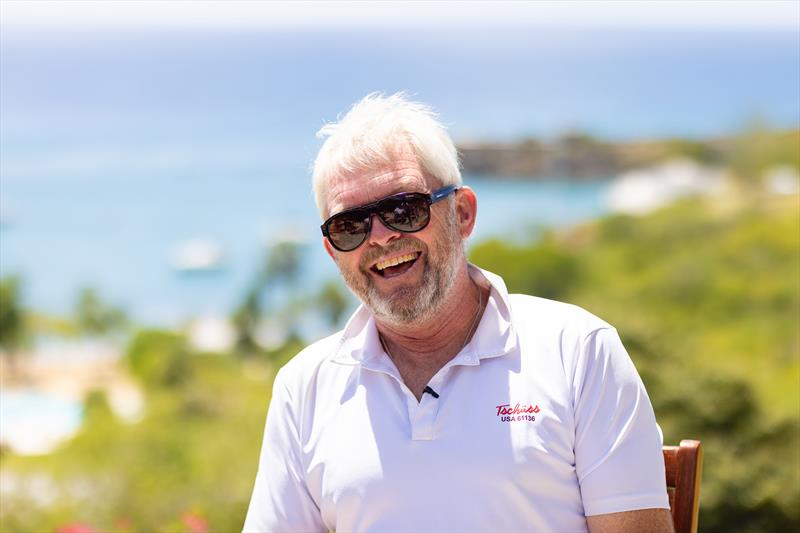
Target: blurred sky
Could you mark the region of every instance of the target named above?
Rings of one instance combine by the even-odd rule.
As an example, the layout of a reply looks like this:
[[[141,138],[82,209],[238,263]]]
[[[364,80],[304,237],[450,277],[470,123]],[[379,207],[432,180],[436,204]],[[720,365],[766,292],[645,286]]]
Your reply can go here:
[[[786,129],[800,126],[800,2],[373,2],[21,1],[1,0],[0,13],[0,276],[19,274],[24,280],[26,301],[37,310],[67,312],[80,286],[91,285],[141,318],[178,319],[196,311],[225,312],[233,306],[252,277],[265,246],[289,227],[318,244],[318,218],[311,198],[308,169],[320,144],[314,132],[369,92],[405,90],[436,109],[456,140],[512,140],[528,136],[551,138],[574,129],[610,139],[719,136],[739,132],[754,116]],[[559,227],[603,213],[603,175],[596,184],[475,181],[482,195],[478,238],[526,229],[533,223]],[[213,239],[225,249],[229,269],[216,277],[182,277],[171,270],[166,259],[176,246],[196,237]],[[336,273],[318,245],[309,263],[319,270],[311,277],[321,280]]]
[[[188,123],[193,133],[225,130],[227,138],[236,129],[243,138],[259,141],[264,122],[281,123],[282,134],[305,136],[368,92],[406,90],[437,108],[457,139],[553,136],[575,128],[611,138],[721,135],[741,127],[756,115],[785,128],[800,122],[800,2],[378,2],[128,1],[96,2],[3,0],[0,4],[0,110],[5,116],[0,126],[6,142],[46,135],[59,138],[101,135],[105,141],[131,133],[123,142],[131,147],[136,132],[158,122],[163,132],[186,138]],[[295,139],[279,148],[284,153],[300,145]],[[236,124],[220,123],[235,116]]]
[[[2,0],[2,24],[9,26],[68,27],[223,28],[380,28],[461,26],[574,27],[692,27],[783,28],[796,29],[800,20],[800,7],[796,1],[608,1],[510,2],[506,1],[386,2],[297,1],[293,2],[241,1],[140,1]]]

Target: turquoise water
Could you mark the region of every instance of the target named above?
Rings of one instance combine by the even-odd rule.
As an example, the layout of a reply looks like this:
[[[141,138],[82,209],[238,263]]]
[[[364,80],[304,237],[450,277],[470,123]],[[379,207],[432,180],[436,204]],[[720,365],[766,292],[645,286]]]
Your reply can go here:
[[[81,286],[93,286],[140,321],[171,325],[198,314],[231,312],[254,276],[270,242],[288,234],[305,240],[303,286],[312,289],[337,273],[319,244],[318,223],[308,184],[308,168],[319,145],[314,132],[368,92],[405,90],[436,107],[456,140],[517,138],[528,135],[550,138],[574,128],[610,138],[719,135],[734,131],[756,114],[781,127],[800,124],[800,36],[795,32],[690,30],[616,31],[417,31],[165,33],[33,33],[17,28],[0,33],[0,273],[22,276],[24,304],[41,312],[68,314]],[[479,180],[469,177],[465,180],[479,192],[479,215],[475,241],[493,235],[528,238],[538,225],[561,226],[603,214],[607,178],[591,184]],[[179,275],[169,267],[168,256],[176,245],[197,237],[213,239],[225,250],[226,267],[212,274]]]
[[[263,260],[268,245],[285,235],[298,236],[307,244],[302,246],[304,263],[303,287],[311,290],[338,273],[322,248],[318,231],[319,222],[305,176],[259,174],[254,169],[253,174],[183,178],[162,175],[131,178],[10,181],[3,186],[3,198],[9,206],[10,218],[2,230],[2,274],[20,273],[24,280],[25,301],[34,309],[54,313],[69,313],[81,287],[92,286],[106,298],[124,307],[138,321],[171,324],[202,314],[227,314],[233,310]],[[478,222],[473,242],[494,235],[523,239],[531,237],[539,224],[558,227],[596,216],[605,210],[603,197],[608,182],[577,184],[554,182],[502,182],[467,178],[466,182],[476,190],[479,200]],[[225,253],[225,268],[212,273],[179,273],[170,267],[168,257],[174,246],[198,236],[218,241]]]
[[[63,397],[36,391],[6,391],[0,391],[0,441],[11,444],[16,451],[28,453],[40,453],[48,451],[51,445],[71,435],[79,428],[83,414],[82,404]]]

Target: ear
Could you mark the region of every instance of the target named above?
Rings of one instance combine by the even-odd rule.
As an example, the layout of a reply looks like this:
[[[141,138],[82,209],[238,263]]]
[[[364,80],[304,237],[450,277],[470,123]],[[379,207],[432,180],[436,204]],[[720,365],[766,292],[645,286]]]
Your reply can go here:
[[[334,254],[334,250],[330,243],[326,237],[322,238],[324,248],[330,257],[335,260]]]
[[[477,198],[473,190],[467,186],[463,186],[456,192],[456,214],[462,239],[465,239],[471,235],[476,221],[477,209]]]

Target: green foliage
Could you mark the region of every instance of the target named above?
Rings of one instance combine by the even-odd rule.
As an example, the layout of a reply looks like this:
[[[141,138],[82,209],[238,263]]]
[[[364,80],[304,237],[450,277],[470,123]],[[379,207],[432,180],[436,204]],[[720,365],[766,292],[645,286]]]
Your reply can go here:
[[[0,280],[0,347],[4,351],[11,353],[15,352],[22,340],[24,333],[24,320],[20,300],[20,283],[18,278],[14,277],[9,277],[4,279]]]
[[[711,164],[719,162],[720,155],[706,142],[687,139],[674,139],[665,142],[664,151],[664,157],[686,157],[704,163]]]
[[[75,319],[79,330],[86,333],[93,334],[102,334],[122,328],[127,322],[127,318],[122,310],[113,307],[102,301],[95,290],[87,287],[81,290],[78,297],[75,308]]]
[[[329,280],[324,285],[318,294],[316,304],[320,310],[327,319],[330,326],[335,327],[340,323],[347,309],[349,304],[346,293],[343,291],[341,282],[338,280]]]
[[[482,265],[502,265],[503,275],[509,289],[519,293],[534,294],[546,298],[556,299],[562,297],[574,282],[578,274],[578,264],[575,257],[567,250],[559,246],[551,238],[547,238],[535,246],[525,246],[506,243],[498,239],[489,240],[474,247],[470,254],[474,263]]]
[[[242,302],[234,312],[231,320],[237,332],[236,347],[239,353],[248,354],[252,354],[258,350],[258,346],[255,339],[258,323],[262,315],[261,305],[259,301],[259,294],[260,290],[257,286],[249,290]]]
[[[237,340],[236,344],[238,352],[245,355],[251,355],[259,351],[259,347],[256,341],[256,332],[261,321],[270,308],[266,305],[272,301],[273,307],[277,290],[281,287],[291,287],[296,283],[301,268],[301,249],[297,243],[289,241],[279,241],[270,249],[263,267],[247,290],[241,303],[233,313],[232,322],[237,332]],[[296,302],[290,302],[288,309],[300,309]]]
[[[719,203],[685,202],[641,218],[614,216],[577,230],[559,241],[551,239],[525,247],[514,247],[493,240],[475,248],[472,261],[505,277],[510,291],[557,297],[585,307],[616,325],[645,382],[668,444],[684,438],[702,439],[706,450],[701,506],[700,531],[784,531],[800,529],[800,389],[800,215],[796,197],[784,199],[750,198],[745,202],[727,200]],[[565,264],[563,280],[541,284],[542,272],[558,276],[561,262],[542,258],[559,257]]]
[[[103,393],[91,392],[85,403],[85,423],[77,436],[55,453],[40,457],[1,456],[3,473],[14,477],[18,484],[14,493],[4,493],[0,514],[0,528],[3,532],[54,531],[67,524],[86,523],[98,531],[158,532],[189,532],[189,521],[207,523],[209,532],[241,531],[255,476],[272,376],[268,363],[254,358],[244,359],[187,352],[179,335],[147,330],[136,336],[127,356],[147,390],[145,418],[133,425],[117,421]],[[173,380],[163,378],[173,372],[162,360],[181,359],[181,383],[169,385]]]
[[[295,282],[299,273],[301,256],[298,244],[290,241],[282,241],[275,244],[270,251],[264,272],[264,276],[265,284],[274,283],[280,281],[291,283]]]
[[[187,380],[192,369],[189,360],[190,355],[183,336],[170,331],[156,330],[141,330],[134,337],[127,351],[126,358],[133,374],[142,380],[147,386],[172,386],[180,384]]]
[[[753,121],[744,132],[735,139],[731,150],[729,163],[735,175],[745,184],[758,183],[765,171],[772,167],[786,165],[793,167],[800,172],[800,130],[784,131],[775,131],[760,121]]]
[[[267,352],[267,359],[276,370],[281,368],[283,366],[305,347],[305,345],[298,337],[291,337],[280,349]]]

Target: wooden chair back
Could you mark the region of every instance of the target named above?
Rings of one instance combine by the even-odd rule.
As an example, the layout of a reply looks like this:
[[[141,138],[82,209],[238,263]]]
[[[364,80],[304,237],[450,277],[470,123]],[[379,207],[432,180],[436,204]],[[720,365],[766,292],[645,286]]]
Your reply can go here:
[[[696,533],[698,524],[699,503],[703,453],[700,441],[694,440],[682,440],[679,446],[663,446],[663,452],[665,463],[666,481],[675,533]]]

